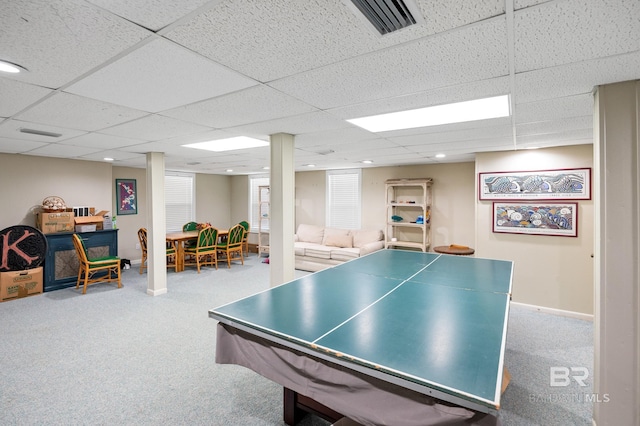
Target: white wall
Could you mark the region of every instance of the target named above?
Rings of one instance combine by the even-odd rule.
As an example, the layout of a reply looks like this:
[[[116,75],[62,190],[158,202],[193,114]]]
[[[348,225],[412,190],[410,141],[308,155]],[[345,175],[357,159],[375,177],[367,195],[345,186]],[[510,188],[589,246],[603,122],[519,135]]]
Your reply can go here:
[[[210,223],[215,227],[221,229],[228,229],[232,223],[231,218],[231,178],[228,176],[204,174],[196,174],[196,221],[202,223]]]
[[[118,255],[122,258],[138,261],[141,259],[141,249],[137,246],[138,242],[137,232],[141,227],[148,228],[146,211],[148,207],[146,196],[146,170],[140,168],[118,167],[113,167],[113,183],[114,181],[113,202],[114,208],[112,213],[117,216],[118,238]],[[136,179],[137,214],[131,215],[117,215],[116,202],[117,193],[115,190],[115,179]]]
[[[226,229],[230,226],[230,177],[218,175],[196,174],[195,179],[195,187],[196,207],[195,218],[196,222],[209,222],[216,227]],[[146,221],[148,204],[146,198],[146,170],[138,168],[118,167],[113,167],[113,181],[117,178],[137,179],[138,211],[137,215],[123,215],[117,217],[117,225],[120,230],[118,233],[119,257],[139,261],[141,257],[141,251],[137,245],[138,241],[137,234],[138,229],[142,227],[150,228]],[[116,194],[114,190],[114,203]]]
[[[477,200],[477,223],[476,256],[511,260],[515,261],[513,291],[513,301],[556,309],[589,314],[593,314],[594,292],[593,260],[594,246],[594,200],[578,201],[578,237],[569,237],[492,233],[493,205],[491,201],[481,201]],[[483,153],[476,156],[476,172],[487,172],[522,171],[593,167],[593,145],[579,145],[568,147],[534,150]]]
[[[0,199],[2,206],[0,217],[0,229],[16,225],[35,226],[35,212],[40,210],[43,199],[49,196],[57,196],[62,198],[68,207],[79,206],[87,206],[94,207],[98,210],[113,211],[112,193],[116,184],[112,178],[112,169],[111,164],[100,162],[80,161],[15,154],[0,154]]]
[[[362,228],[385,229],[386,217],[385,183],[386,179],[405,178],[425,178],[429,177],[433,179],[432,235],[433,246],[456,243],[473,246],[475,227],[474,188],[474,163],[454,163],[393,167],[362,168]],[[296,227],[301,223],[325,226],[325,187],[326,183],[324,171],[296,172]]]
[[[593,201],[580,201],[578,238],[500,234],[492,234],[492,202],[477,201],[476,172],[539,170],[559,168],[593,167],[592,145],[577,146],[533,151],[514,151],[477,154],[476,163],[435,164],[397,167],[366,168],[362,170],[362,227],[383,229],[386,217],[384,186],[385,179],[433,177],[432,245],[462,244],[475,247],[477,256],[515,260],[514,301],[593,315],[593,266],[594,228]],[[115,167],[107,163],[70,160],[0,153],[0,196],[4,207],[0,216],[0,229],[17,224],[35,225],[35,217],[32,213],[47,195],[61,196],[70,205],[88,205],[100,210],[114,211],[116,178],[132,178],[137,180],[138,200],[138,214],[118,217],[119,239],[119,256],[135,260],[140,259],[140,251],[136,248],[138,228],[146,226],[146,173],[144,169]],[[197,174],[196,179],[196,218],[222,228],[246,219],[248,212],[248,176],[233,177]],[[296,226],[305,223],[325,226],[325,171],[296,172]]]
[[[436,164],[394,167],[384,167],[363,169],[362,178],[362,223],[364,228],[377,228],[384,229],[386,218],[385,181],[389,179],[410,178],[432,178],[432,209],[431,213],[432,235],[432,246],[455,244],[474,246],[475,223],[474,212],[474,163],[452,163],[450,164]]]

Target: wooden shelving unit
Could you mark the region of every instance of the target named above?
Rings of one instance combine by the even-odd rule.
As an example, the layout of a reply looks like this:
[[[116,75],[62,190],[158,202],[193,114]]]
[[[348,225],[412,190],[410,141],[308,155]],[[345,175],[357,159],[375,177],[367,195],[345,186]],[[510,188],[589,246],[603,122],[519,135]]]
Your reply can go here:
[[[269,234],[270,204],[270,186],[259,186],[258,203],[259,212],[258,227],[258,255],[269,254]]]
[[[420,178],[418,179],[390,179],[385,182],[386,194],[386,219],[385,248],[403,248],[416,249],[427,253],[431,244],[431,211],[432,195],[431,188],[433,182],[431,178]],[[395,221],[393,217],[403,218]]]

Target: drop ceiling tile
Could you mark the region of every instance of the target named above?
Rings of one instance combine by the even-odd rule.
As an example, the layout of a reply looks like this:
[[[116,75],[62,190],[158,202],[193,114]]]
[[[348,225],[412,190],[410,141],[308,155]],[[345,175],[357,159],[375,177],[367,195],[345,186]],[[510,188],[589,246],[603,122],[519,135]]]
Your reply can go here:
[[[285,0],[270,0],[257,2],[222,2],[196,17],[191,21],[169,32],[166,36],[193,50],[263,82],[272,80],[344,60],[348,58],[412,40],[497,15],[504,9],[500,1],[494,0],[471,5],[463,0],[448,2],[421,2],[425,20],[424,24],[415,25],[383,38],[370,29],[369,24],[355,14],[342,2],[338,0],[323,2],[293,2]],[[251,52],[251,54],[238,54],[238,52]],[[247,34],[258,34],[248,38]],[[439,19],[445,15],[448,19]],[[227,46],[223,50],[218,46]]]
[[[504,76],[468,83],[418,92],[405,95],[385,98],[368,102],[329,109],[327,112],[344,119],[349,119],[426,107],[502,95],[510,93],[509,78]]]
[[[577,135],[575,139],[556,140],[552,139],[547,141],[527,141],[527,143],[518,143],[518,149],[548,148],[581,145],[592,145],[594,141],[590,138],[579,138]]]
[[[256,122],[316,111],[316,109],[300,101],[267,86],[260,85],[205,101],[161,113],[167,116],[217,128],[231,127]]]
[[[138,0],[134,1],[124,0],[88,0],[88,1],[130,21],[149,29],[157,31],[186,15],[201,6],[209,2],[209,0]]]
[[[81,130],[71,129],[31,122],[12,119],[8,119],[0,123],[0,137],[4,137],[19,140],[27,140],[48,143],[61,141],[84,134],[85,132]],[[21,127],[22,128],[52,133],[62,134],[60,137],[53,137],[20,132]]]
[[[226,128],[226,131],[249,136],[254,135],[270,135],[278,133],[287,133],[297,135],[342,129],[352,127],[352,125],[344,120],[336,117],[323,111],[318,111],[296,115],[292,115],[287,117],[252,123]]]
[[[52,90],[21,82],[0,77],[0,93],[2,97],[0,104],[0,117],[10,117],[49,94],[52,93]]]
[[[411,151],[403,147],[395,146],[389,146],[386,148],[380,148],[370,151],[361,151],[363,150],[340,152],[335,155],[347,160],[355,162],[367,159],[376,160],[388,158],[395,156],[411,156]]]
[[[548,0],[514,0],[514,8],[515,10],[522,9],[528,7],[547,2]]]
[[[217,64],[167,40],[156,39],[72,85],[66,91],[80,95],[97,99],[107,102],[149,112],[158,112],[228,93],[255,85],[255,81]]]
[[[593,116],[594,99],[592,93],[558,98],[552,98],[534,102],[524,103],[518,104],[516,108],[515,119],[518,124],[530,122],[534,122],[552,120],[561,117],[568,117]]]
[[[76,137],[68,139],[61,143],[68,145],[82,146],[105,149],[112,149],[141,144],[147,141],[140,139],[125,138],[117,136],[92,132]]]
[[[58,92],[32,108],[16,116],[20,120],[44,123],[49,125],[89,131],[98,130],[142,117],[148,113],[116,105],[106,103],[101,101],[62,92]]]
[[[380,149],[384,149],[392,147],[394,148],[398,147],[398,145],[385,139],[376,139],[372,138],[367,140],[349,142],[337,143],[330,141],[320,145],[300,148],[303,151],[313,153],[326,152],[330,150],[339,154],[347,152],[358,152],[362,154],[369,152],[376,152]]]
[[[554,143],[559,146],[564,144],[567,141],[574,140],[578,140],[582,143],[593,143],[593,133],[592,129],[580,129],[576,130],[572,130],[560,131],[552,133],[528,135],[524,135],[518,138],[518,145],[536,144],[543,143]]]
[[[152,34],[136,25],[80,0],[33,0],[31,1],[4,1],[0,10],[0,22],[2,22],[2,57],[19,64],[28,69],[29,73],[21,73],[17,80],[54,88],[60,87],[134,45]]]
[[[114,165],[116,161],[128,161],[141,158],[146,160],[146,156],[141,154],[126,152],[118,150],[102,150],[97,152],[85,155],[83,155],[78,159],[84,159],[94,161],[105,161],[104,158],[110,158],[114,159]]]
[[[271,86],[319,108],[326,109],[414,93],[422,91],[508,75],[508,57],[505,53],[506,47],[506,26],[504,18],[494,18],[477,24],[366,55],[360,56],[318,69],[271,82]]]
[[[598,85],[640,79],[640,50],[633,53],[588,61],[516,74],[516,99],[518,103],[535,101],[550,98],[556,98],[591,93],[594,87]]]
[[[435,134],[445,134],[449,133],[454,134],[457,132],[464,132],[461,134],[481,135],[485,134],[485,131],[490,133],[492,128],[501,127],[511,128],[512,117],[503,117],[499,118],[473,121],[435,126],[431,126],[411,129],[406,129],[380,133],[380,136],[390,140],[396,140],[403,137],[428,135]]]
[[[560,117],[547,121],[542,121],[517,125],[517,134],[518,138],[523,136],[543,134],[548,134],[568,131],[577,130],[581,132],[585,130],[592,130],[593,116],[587,115],[588,116],[565,118],[560,118]]]
[[[133,158],[122,160],[115,161],[113,164],[116,167],[125,167],[142,168],[146,168],[146,156],[140,154],[140,156]]]
[[[148,115],[142,118],[102,130],[101,133],[129,138],[142,139],[150,141],[191,135],[211,130],[210,128],[187,122],[153,114],[154,115]]]
[[[420,146],[441,145],[450,145],[460,143],[466,146],[471,146],[476,143],[482,143],[483,141],[500,140],[508,139],[513,141],[513,134],[510,126],[496,126],[491,128],[485,128],[481,133],[474,129],[436,133],[431,133],[423,135],[415,135],[391,138],[389,140],[399,145],[412,149],[419,149]]]
[[[101,151],[100,149],[94,148],[81,147],[66,145],[55,143],[51,143],[41,147],[30,151],[24,154],[49,157],[70,158],[77,158],[97,152]]]
[[[338,143],[355,142],[371,139],[377,137],[374,134],[356,126],[348,128],[298,135],[295,138],[295,146],[302,148],[314,146],[319,146],[331,143],[340,144]]]
[[[516,12],[514,17],[515,37],[515,62],[516,72],[521,72],[604,57],[636,51],[639,49],[640,31],[640,2],[635,0],[595,1],[569,0],[567,1],[551,1]]]
[[[43,142],[30,141],[26,140],[19,140],[2,137],[0,137],[0,152],[5,153],[23,153],[48,145]]]

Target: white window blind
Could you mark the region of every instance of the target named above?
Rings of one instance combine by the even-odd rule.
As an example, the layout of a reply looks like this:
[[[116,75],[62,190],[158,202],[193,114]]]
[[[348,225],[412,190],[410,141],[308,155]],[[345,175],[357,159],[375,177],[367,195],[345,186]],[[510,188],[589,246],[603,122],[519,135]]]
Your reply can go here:
[[[361,172],[359,168],[355,170],[338,170],[326,172],[326,226],[330,227],[346,229],[360,229],[361,225]]]
[[[166,227],[168,232],[172,232],[181,231],[184,224],[195,220],[195,201],[194,194],[195,180],[193,174],[165,172],[165,197]]]
[[[264,203],[261,207],[259,204],[260,199],[259,190],[259,186],[268,186],[270,183],[269,176],[257,175],[255,176],[251,176],[249,180],[250,188],[249,192],[250,196],[249,205],[250,210],[249,213],[251,229],[254,232],[258,232],[259,223],[260,223],[259,219],[262,214],[263,218],[262,223],[262,231],[269,231],[269,222],[268,218],[269,214],[269,206]],[[264,191],[262,192],[262,201],[269,201],[269,193]]]

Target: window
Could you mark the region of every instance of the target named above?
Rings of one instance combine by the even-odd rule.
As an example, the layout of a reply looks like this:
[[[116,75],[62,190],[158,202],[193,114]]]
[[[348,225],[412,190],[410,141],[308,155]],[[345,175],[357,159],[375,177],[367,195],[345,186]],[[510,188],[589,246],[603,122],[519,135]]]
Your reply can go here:
[[[165,172],[165,200],[166,222],[166,228],[168,232],[181,231],[184,224],[195,220],[195,183],[194,174],[171,172]]]
[[[361,180],[361,169],[355,169],[353,170],[338,170],[326,172],[326,226],[330,227],[346,229],[360,229],[361,225],[361,196],[360,192]]]
[[[268,205],[259,206],[259,202],[260,198],[259,193],[259,186],[267,186],[271,183],[269,177],[264,175],[256,175],[250,177],[249,182],[250,187],[249,192],[250,197],[249,204],[249,213],[251,229],[252,232],[258,232],[259,220],[260,216],[263,215],[262,226],[262,231],[269,231],[269,220],[264,218],[264,214],[269,215]],[[262,197],[262,201],[269,201],[268,195],[263,192]]]

